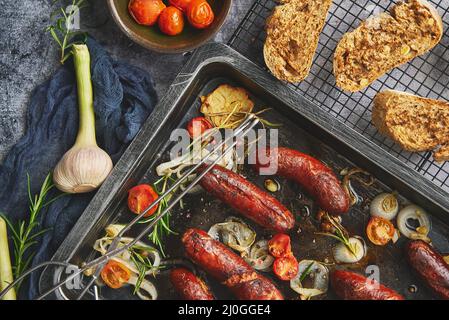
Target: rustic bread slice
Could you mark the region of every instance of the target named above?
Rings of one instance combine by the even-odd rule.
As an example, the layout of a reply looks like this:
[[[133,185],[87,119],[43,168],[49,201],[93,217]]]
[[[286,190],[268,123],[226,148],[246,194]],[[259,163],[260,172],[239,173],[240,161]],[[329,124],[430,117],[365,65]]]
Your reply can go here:
[[[432,49],[441,39],[443,32],[442,20],[435,9],[426,0],[410,0],[406,2],[399,2],[390,9],[390,13],[383,13],[369,18],[354,30],[345,34],[340,41],[335,51],[333,67],[337,86],[345,90],[353,92],[363,89],[382,75],[394,68]]]
[[[379,131],[383,134],[388,136],[400,145],[406,150],[414,152],[427,151],[434,150],[434,158],[438,161],[445,161],[449,160],[449,103],[443,101],[421,97],[407,93],[393,90],[386,90],[376,95],[372,112],[372,121]]]
[[[263,50],[265,62],[267,66],[276,78],[293,83],[301,81],[308,75],[318,43],[319,36],[323,28],[328,10],[333,0],[282,0],[283,4],[276,7],[267,21],[266,27],[267,35]]]

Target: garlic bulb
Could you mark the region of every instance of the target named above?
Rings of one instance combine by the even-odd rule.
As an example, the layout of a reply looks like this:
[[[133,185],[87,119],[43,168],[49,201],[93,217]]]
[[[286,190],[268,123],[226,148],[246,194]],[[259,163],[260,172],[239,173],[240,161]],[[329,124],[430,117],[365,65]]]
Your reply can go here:
[[[78,147],[74,146],[69,151],[65,153],[63,157],[57,165],[53,174],[53,179],[56,186],[61,191],[69,193],[82,193],[91,191],[99,187],[106,178],[112,169],[113,165],[111,159],[107,153],[98,147],[94,146],[90,147]]]
[[[73,55],[77,84],[77,88],[79,108],[79,128],[77,137],[74,146],[66,152],[55,168],[53,175],[53,180],[56,187],[60,190],[69,193],[82,193],[91,191],[99,187],[109,174],[113,167],[112,160],[106,152],[97,146],[95,134],[95,118],[93,106],[93,93],[90,70],[90,57],[88,49],[86,45],[73,45],[72,51]]]

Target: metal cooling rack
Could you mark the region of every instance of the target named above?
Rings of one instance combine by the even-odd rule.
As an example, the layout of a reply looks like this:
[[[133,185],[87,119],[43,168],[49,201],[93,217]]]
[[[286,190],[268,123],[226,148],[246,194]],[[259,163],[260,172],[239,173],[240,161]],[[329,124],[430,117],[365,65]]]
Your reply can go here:
[[[449,162],[441,163],[435,162],[430,152],[420,153],[411,153],[403,150],[391,140],[381,135],[371,123],[371,104],[376,93],[385,89],[393,89],[405,91],[431,98],[449,100],[449,0],[429,0],[437,9],[441,16],[444,24],[444,34],[440,44],[428,53],[400,67],[393,70],[376,81],[362,92],[352,93],[344,92],[335,86],[335,81],[332,71],[333,53],[339,40],[344,33],[357,27],[361,21],[376,13],[385,11],[396,1],[374,0],[334,0],[327,17],[326,24],[320,36],[318,46],[309,76],[299,84],[285,84],[290,87],[333,115],[345,124],[354,129],[380,146],[445,190],[449,192]],[[232,37],[229,42],[230,46],[261,66],[265,67],[262,51],[265,38],[265,21],[276,5],[276,1],[268,0],[256,0]]]

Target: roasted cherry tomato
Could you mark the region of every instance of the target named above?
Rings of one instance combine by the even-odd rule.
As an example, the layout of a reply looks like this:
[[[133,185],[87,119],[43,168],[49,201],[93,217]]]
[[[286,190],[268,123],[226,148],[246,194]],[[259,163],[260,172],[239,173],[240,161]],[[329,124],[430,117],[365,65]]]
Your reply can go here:
[[[128,282],[131,276],[131,272],[126,266],[119,262],[112,260],[110,260],[104,267],[101,272],[101,277],[107,286],[114,289],[118,289]]]
[[[206,0],[192,0],[189,5],[186,12],[187,18],[190,24],[194,27],[200,29],[206,28],[211,25],[214,19],[214,14],[212,9],[209,4]]]
[[[191,1],[192,0],[169,0],[169,3],[174,6],[178,8],[184,12],[186,12],[189,5]]]
[[[291,241],[289,236],[285,234],[280,233],[275,235],[270,239],[268,243],[268,247],[269,253],[273,256],[277,258],[280,258],[288,255],[291,254]]]
[[[160,0],[131,0],[128,5],[128,9],[131,15],[138,24],[149,26],[155,25],[157,21],[160,14],[166,7],[164,3]]]
[[[371,242],[376,245],[385,245],[394,237],[395,229],[393,225],[390,221],[380,217],[372,217],[369,222],[367,226],[366,231],[368,237]]]
[[[145,184],[141,184],[134,187],[129,190],[128,195],[128,206],[131,211],[137,214],[142,212],[151,204],[158,198],[158,195],[150,185]],[[157,209],[159,205],[156,205],[144,215],[147,217],[153,214]]]
[[[184,17],[182,11],[176,7],[170,6],[163,10],[159,18],[158,24],[161,31],[166,34],[173,36],[181,33],[184,27]]]
[[[298,262],[295,257],[291,254],[290,254],[283,257],[279,258],[276,259],[273,264],[273,270],[275,274],[279,279],[287,281],[292,279],[297,275],[299,267]]]
[[[196,117],[189,121],[186,128],[192,138],[202,135],[203,133],[212,128],[213,128],[213,126],[210,122],[210,121],[203,117]]]

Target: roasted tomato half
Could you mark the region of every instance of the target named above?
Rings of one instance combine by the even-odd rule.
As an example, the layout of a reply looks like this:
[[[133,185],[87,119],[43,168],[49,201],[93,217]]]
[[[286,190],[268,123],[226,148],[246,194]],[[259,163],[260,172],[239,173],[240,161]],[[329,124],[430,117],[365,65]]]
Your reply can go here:
[[[170,6],[163,10],[159,18],[158,24],[161,31],[166,34],[172,36],[177,35],[183,31],[184,25],[184,17],[182,11],[176,7]]]
[[[128,206],[131,211],[139,215],[142,212],[151,204],[158,198],[158,195],[150,185],[145,184],[141,184],[134,187],[129,190],[128,195]],[[150,210],[145,214],[145,218],[151,215],[157,210],[158,206],[159,205],[156,205]]]
[[[297,259],[291,254],[286,256],[279,258],[276,259],[273,264],[273,270],[276,276],[280,279],[286,281],[293,279],[297,274],[298,273],[299,265]]]
[[[393,225],[390,221],[380,217],[372,217],[369,222],[366,229],[367,236],[372,243],[376,245],[385,245],[394,237],[395,229]]]
[[[213,126],[210,121],[203,117],[196,117],[189,121],[186,128],[189,133],[189,135],[193,138],[197,137],[201,135],[208,130],[212,128],[213,128]]]
[[[288,255],[291,254],[291,241],[289,236],[285,234],[280,233],[275,235],[270,239],[268,243],[268,247],[269,253],[273,256],[277,258],[280,258]]]
[[[191,2],[191,0],[169,0],[169,3],[174,6],[178,8],[184,12],[187,12],[187,9]]]
[[[107,286],[114,289],[118,289],[128,282],[131,276],[131,272],[126,266],[119,262],[112,260],[110,260],[104,267],[101,272],[101,277]]]
[[[161,13],[166,7],[164,3],[160,0],[131,0],[128,5],[128,9],[131,15],[137,23],[143,25],[150,26],[155,25]]]
[[[206,28],[211,25],[214,19],[214,13],[208,2],[205,0],[192,0],[189,5],[186,12],[187,18],[190,24],[194,27],[200,29]]]

